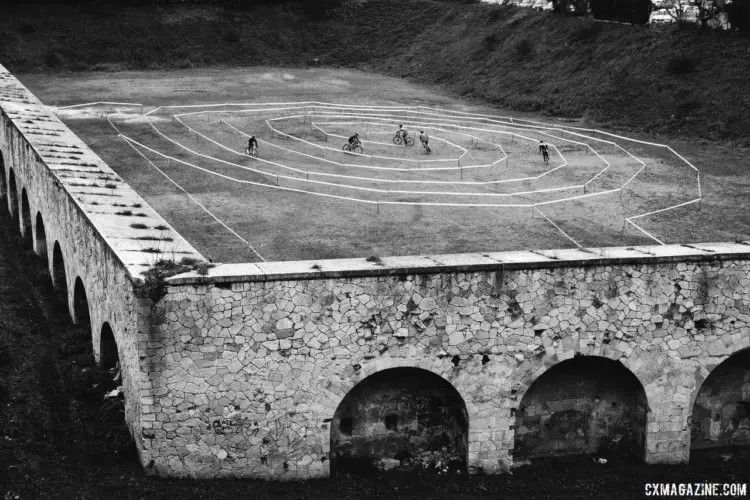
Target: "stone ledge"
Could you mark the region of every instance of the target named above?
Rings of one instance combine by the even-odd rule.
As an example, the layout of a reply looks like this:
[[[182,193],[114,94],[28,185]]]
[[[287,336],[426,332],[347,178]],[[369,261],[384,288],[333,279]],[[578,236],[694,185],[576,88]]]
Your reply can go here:
[[[750,260],[750,242],[738,243],[705,243],[690,245],[675,245],[578,249],[497,252],[481,254],[476,253],[423,256],[406,256],[384,257],[378,262],[371,262],[361,258],[232,264],[220,264],[213,268],[204,276],[191,272],[172,277],[167,280],[170,285],[322,279],[337,279],[351,277],[370,277],[396,275],[429,274],[452,272],[469,272],[566,267],[578,267],[655,264],[662,263],[721,260]]]

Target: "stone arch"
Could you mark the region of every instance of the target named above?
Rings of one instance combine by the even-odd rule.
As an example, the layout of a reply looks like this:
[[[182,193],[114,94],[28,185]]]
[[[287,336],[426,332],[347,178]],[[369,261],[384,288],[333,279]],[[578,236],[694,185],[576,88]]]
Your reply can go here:
[[[85,326],[90,326],[90,314],[89,305],[84,285],[80,277],[77,277],[75,281],[74,290],[73,315],[73,322],[78,325]]]
[[[113,331],[108,322],[104,322],[100,334],[99,363],[103,370],[111,370],[115,368],[119,361],[118,348],[115,339]]]
[[[750,348],[745,348],[729,356],[713,368],[694,393],[690,423],[691,439],[690,446],[691,450],[729,446],[750,446]]]
[[[52,275],[51,273],[54,288],[61,291],[67,291],[67,281],[64,261],[60,245],[58,241],[55,241],[53,248]]]
[[[9,199],[9,208],[11,216],[14,220],[19,216],[18,195],[15,174],[11,167],[9,177],[9,187],[8,191]]]
[[[49,260],[48,259],[47,244],[45,227],[41,213],[37,212],[36,218],[35,231],[35,251],[37,255],[45,261]]]
[[[523,394],[519,405],[515,412],[515,430],[513,454],[515,460],[539,457],[621,452],[635,455],[643,461],[646,454],[646,440],[648,401],[644,385],[633,373],[620,362],[601,356],[576,356],[551,366],[535,379]]]
[[[29,248],[33,247],[32,223],[30,206],[26,189],[22,188],[21,207],[21,231],[24,243]]]
[[[423,467],[423,463],[434,468],[439,461],[443,467],[466,472],[468,464],[469,420],[466,403],[457,389],[446,379],[430,370],[407,366],[398,366],[375,371],[361,380],[349,390],[338,405],[331,421],[330,436],[330,467],[332,475],[354,468],[368,469],[380,460],[399,467]]]
[[[8,189],[6,175],[4,159],[2,151],[0,151],[0,206],[3,206],[2,210],[7,210],[6,199]]]

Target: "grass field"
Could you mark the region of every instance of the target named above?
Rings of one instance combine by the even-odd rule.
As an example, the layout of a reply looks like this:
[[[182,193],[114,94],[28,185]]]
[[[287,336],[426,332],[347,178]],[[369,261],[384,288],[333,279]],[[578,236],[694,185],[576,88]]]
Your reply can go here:
[[[506,114],[399,80],[349,71],[252,68],[244,69],[25,77],[21,78],[44,102],[61,106],[96,101],[143,103],[147,112],[161,106],[201,106],[161,108],[143,118],[140,107],[97,107],[62,110],[60,117],[201,252],[219,262],[308,259],[475,252],[527,249],[616,246],[750,239],[750,220],[746,217],[748,180],[741,166],[719,160],[730,152],[676,143],[675,150],[701,171],[702,201],[635,220],[651,237],[626,222],[626,218],[697,200],[698,176],[688,163],[666,149],[617,138],[608,144],[602,134],[576,135],[551,129],[518,126],[519,119],[545,121],[536,116],[514,113],[515,125],[500,121]],[[398,148],[390,141],[399,122],[414,134],[426,127],[434,150],[428,157],[419,145]],[[340,148],[355,130],[364,138],[365,156],[343,154]],[[258,135],[261,157],[254,160],[242,154],[249,134]],[[540,137],[551,145],[550,165],[546,168],[536,150]],[[311,108],[301,104],[264,104],[314,101],[362,107]],[[255,103],[244,107],[204,106],[224,103]],[[498,117],[487,121],[465,113],[479,113]],[[557,123],[584,127],[585,123]],[[116,129],[102,116],[107,113]]]

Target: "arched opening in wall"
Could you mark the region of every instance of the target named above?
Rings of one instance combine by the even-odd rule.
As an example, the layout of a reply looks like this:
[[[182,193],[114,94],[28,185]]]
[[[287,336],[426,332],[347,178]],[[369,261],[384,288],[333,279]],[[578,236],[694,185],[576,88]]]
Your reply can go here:
[[[645,441],[648,406],[645,392],[639,380],[619,362],[600,357],[577,356],[561,362],[546,371],[529,387],[516,411],[514,453],[514,460],[558,456],[593,454],[616,454],[633,455],[642,460],[645,455]]]
[[[39,211],[36,216],[36,233],[35,240],[36,238],[35,250],[37,255],[46,263],[48,258],[47,248],[46,233],[42,216]]]
[[[67,281],[63,257],[59,243],[60,242],[55,241],[53,248],[52,279],[54,288],[59,291],[65,292],[67,288]]]
[[[125,415],[126,396],[123,390],[122,373],[117,346],[112,328],[106,321],[102,326],[100,334],[99,353],[99,373],[101,377],[98,385],[104,393],[104,398],[101,410],[101,417],[109,429],[111,447],[108,451],[117,458],[118,462],[126,467],[133,466],[140,469],[140,463],[136,445],[127,426]]]
[[[365,473],[376,468],[390,469],[433,468],[467,471],[468,415],[464,401],[455,388],[441,377],[426,370],[414,368],[393,368],[376,373],[358,383],[344,398],[338,406],[331,423],[330,446],[330,469],[332,475],[347,472]]]
[[[9,177],[9,188],[8,192],[9,198],[9,207],[11,214],[11,216],[15,221],[19,215],[18,199],[18,195],[15,176],[13,169],[11,167]]]
[[[83,326],[90,326],[90,315],[88,302],[84,286],[80,277],[78,277],[75,282],[74,295],[73,322],[78,325]]]
[[[0,150],[0,210],[4,211],[7,210],[7,201],[6,199],[8,187],[7,184],[5,168],[4,159],[2,152]]]
[[[691,417],[691,449],[696,450],[708,448],[729,447],[750,447],[750,349],[746,349],[731,356],[712,370],[700,388],[694,402]]]
[[[102,327],[100,339],[99,361],[100,367],[104,370],[109,371],[119,368],[119,359],[117,347],[115,340],[114,335],[109,323],[105,322]]]
[[[22,191],[21,212],[21,228],[23,237],[24,245],[30,248],[33,246],[32,223],[31,215],[28,197],[25,187]]]

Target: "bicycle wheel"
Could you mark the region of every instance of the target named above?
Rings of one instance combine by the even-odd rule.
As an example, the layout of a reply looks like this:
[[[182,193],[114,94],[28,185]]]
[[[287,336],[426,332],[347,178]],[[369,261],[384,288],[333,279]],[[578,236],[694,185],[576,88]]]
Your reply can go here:
[[[349,152],[350,150],[350,146],[348,144],[344,144],[342,148],[343,151],[345,152]]]
[[[413,146],[414,144],[414,139],[410,137],[407,137],[406,140],[406,145],[409,146]]]
[[[253,148],[250,152],[251,156],[257,158],[258,156],[258,150],[255,148]]]
[[[361,146],[357,145],[355,146],[353,146],[350,150],[351,152],[361,154],[363,153],[363,149]]]
[[[399,145],[403,144],[402,143],[402,140],[400,136],[399,135],[395,135],[393,138],[393,140],[394,144]]]

